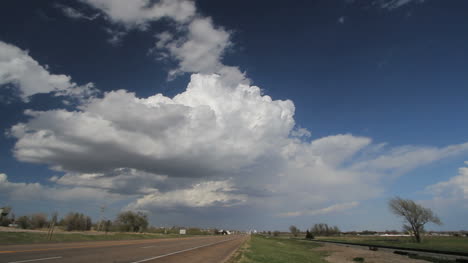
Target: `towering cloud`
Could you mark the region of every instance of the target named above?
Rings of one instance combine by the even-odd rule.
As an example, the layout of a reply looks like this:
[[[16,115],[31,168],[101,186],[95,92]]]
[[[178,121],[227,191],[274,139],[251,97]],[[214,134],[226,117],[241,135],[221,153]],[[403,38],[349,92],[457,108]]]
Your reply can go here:
[[[260,157],[282,147],[294,125],[294,105],[289,101],[272,100],[269,96],[262,95],[258,87],[240,84],[235,88],[225,86],[218,75],[203,75],[195,74],[192,78],[187,90],[171,99],[160,94],[141,99],[134,94],[123,90],[106,93],[103,98],[96,98],[81,106],[79,111],[54,110],[41,112],[28,110],[27,114],[33,117],[29,122],[16,125],[11,129],[11,134],[18,139],[15,149],[15,156],[22,161],[50,164],[54,169],[82,172],[104,172],[123,167],[176,176],[192,177],[209,176],[222,171],[247,166]]]

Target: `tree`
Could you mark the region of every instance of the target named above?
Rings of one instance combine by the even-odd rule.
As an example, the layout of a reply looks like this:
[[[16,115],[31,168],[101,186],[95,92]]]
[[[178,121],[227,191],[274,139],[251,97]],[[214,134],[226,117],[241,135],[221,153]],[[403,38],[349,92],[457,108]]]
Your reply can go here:
[[[121,231],[128,232],[143,232],[148,226],[149,225],[147,216],[144,214],[140,212],[136,213],[131,211],[127,211],[119,214],[116,221],[117,225],[119,225]]]
[[[104,223],[104,230],[106,234],[109,232],[112,225],[112,224],[111,220],[105,220]]]
[[[31,214],[30,220],[32,229],[39,229],[43,228],[48,224],[46,215],[42,213],[37,213],[32,215]]]
[[[12,222],[11,218],[6,217],[8,216],[8,215],[11,211],[11,207],[7,206],[8,207],[0,207],[0,225],[3,226],[7,226]]]
[[[309,239],[314,239],[314,235],[308,230],[306,232],[306,237],[304,238]]]
[[[82,231],[86,231],[91,229],[92,224],[91,219],[90,217],[80,213],[72,213],[74,212],[70,213],[61,221],[61,225],[65,226],[66,231],[76,231],[74,230]]]
[[[438,225],[442,224],[441,220],[435,215],[431,209],[422,206],[417,204],[413,201],[408,199],[403,199],[399,197],[395,197],[389,201],[389,207],[392,212],[396,215],[404,218],[407,224],[403,225],[404,230],[410,232],[414,237],[416,242],[419,243],[421,242],[421,235],[424,231],[424,225],[427,223],[433,223]]]
[[[289,229],[290,231],[293,236],[296,237],[299,235],[300,231],[296,226],[292,225],[289,227]]]
[[[28,229],[31,228],[31,222],[29,217],[27,216],[23,216],[19,217],[16,221],[16,222],[20,228],[24,229]]]
[[[311,228],[310,232],[315,236],[326,236],[337,235],[341,233],[340,229],[336,226],[331,227],[327,225],[329,224],[319,223],[321,224],[316,224]]]

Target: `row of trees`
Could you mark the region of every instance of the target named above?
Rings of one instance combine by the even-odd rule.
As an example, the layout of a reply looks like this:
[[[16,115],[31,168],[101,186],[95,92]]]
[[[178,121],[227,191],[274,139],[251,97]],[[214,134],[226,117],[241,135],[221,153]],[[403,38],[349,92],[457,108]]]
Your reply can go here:
[[[314,235],[315,236],[329,236],[338,235],[341,233],[340,229],[336,226],[328,226],[328,224],[320,223],[321,224],[316,224],[310,229],[310,233]]]
[[[403,230],[413,236],[415,242],[420,243],[422,240],[422,235],[425,231],[424,227],[428,223],[433,223],[439,225],[443,224],[439,218],[431,209],[423,207],[412,200],[397,197],[389,200],[389,207],[392,213],[400,217],[404,220]],[[332,236],[341,234],[340,229],[336,226],[332,227],[322,223],[320,224],[315,224],[311,229],[306,231],[306,239],[312,239],[316,236]],[[296,238],[301,232],[296,226],[292,225],[289,229],[291,233]],[[377,232],[367,231],[363,231],[362,234],[374,234]],[[394,233],[398,231],[390,231]]]
[[[12,223],[17,223],[20,228],[27,229],[36,229],[45,228],[48,224],[48,220],[46,215],[42,213],[38,213],[31,215],[27,216],[23,216],[19,217],[15,220],[14,221],[14,217],[10,220],[9,224]]]
[[[10,214],[1,218],[0,225],[5,226],[16,224],[19,228],[26,229],[39,229],[50,228],[55,226],[59,226],[67,231],[88,231],[92,229],[100,231],[140,232],[146,231],[149,225],[148,218],[145,214],[138,212],[127,211],[119,214],[114,221],[108,220],[103,220],[93,224],[92,219],[88,216],[81,213],[73,212],[69,213],[61,219],[59,221],[56,212],[49,220],[46,214],[42,213],[37,213],[30,215],[26,215],[15,218],[15,214]]]
[[[315,224],[310,230],[308,228],[306,231],[306,238],[309,239],[313,239],[315,235],[316,236],[329,236],[338,235],[341,233],[340,229],[336,226],[328,226],[328,224],[320,223],[319,224]],[[299,236],[301,233],[300,229],[293,225],[289,227],[291,234],[295,237]]]
[[[165,234],[179,234],[180,229],[185,229],[188,235],[210,235],[218,232],[217,229],[206,230],[195,227],[188,228],[175,226],[168,228],[162,228],[152,227],[149,225],[148,216],[143,213],[128,211],[122,212],[113,220],[102,220],[95,222],[88,216],[84,214],[75,212],[69,213],[59,220],[56,213],[49,218],[45,213],[37,213],[16,218],[10,207],[0,208],[5,210],[0,219],[0,226],[8,226],[15,223],[19,228],[26,229],[48,229],[53,232],[53,228],[57,226],[66,231],[87,231],[92,230],[107,232],[145,232]]]

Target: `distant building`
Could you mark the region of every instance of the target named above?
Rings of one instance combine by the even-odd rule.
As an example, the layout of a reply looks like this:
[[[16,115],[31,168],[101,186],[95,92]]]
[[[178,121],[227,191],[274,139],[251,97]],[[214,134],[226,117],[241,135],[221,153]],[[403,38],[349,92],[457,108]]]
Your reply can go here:
[[[378,236],[389,237],[409,237],[412,235],[406,234],[392,234],[384,233],[386,234],[381,234]]]
[[[222,229],[218,231],[219,234],[224,235],[230,235],[231,233],[231,232],[227,230],[222,230]]]

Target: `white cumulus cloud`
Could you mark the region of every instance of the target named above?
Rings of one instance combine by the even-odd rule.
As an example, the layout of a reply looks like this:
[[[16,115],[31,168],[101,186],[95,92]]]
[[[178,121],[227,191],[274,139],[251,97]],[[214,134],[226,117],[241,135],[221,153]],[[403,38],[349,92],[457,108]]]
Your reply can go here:
[[[227,47],[231,44],[230,39],[230,34],[222,28],[215,28],[210,18],[198,18],[191,21],[187,28],[187,34],[178,39],[174,39],[167,33],[159,34],[156,47],[160,49],[167,50],[168,54],[167,57],[172,57],[179,61],[179,68],[170,73],[175,74],[182,72],[217,73],[223,66],[221,62],[222,56]]]
[[[126,0],[81,0],[84,2],[102,11],[110,20],[123,25],[128,28],[135,27],[145,27],[145,24],[152,21],[156,21],[166,17],[182,23],[195,15],[196,9],[193,1],[187,0],[163,0],[156,2],[148,0],[134,0],[130,1]]]
[[[168,18],[175,22],[175,28],[178,34],[164,32],[156,34],[156,43],[151,53],[157,53],[160,58],[178,61],[178,66],[169,72],[169,78],[171,79],[182,73],[197,73],[208,74],[215,73],[223,76],[227,84],[235,85],[240,82],[248,83],[249,81],[237,67],[227,66],[221,62],[226,49],[232,45],[230,32],[214,25],[212,19],[198,14],[194,1],[184,0],[162,0],[155,3],[148,0],[137,0],[133,1],[119,0],[81,0],[84,2],[102,11],[115,24],[123,26],[126,30],[106,29],[111,35],[110,43],[117,44],[128,30],[136,28],[145,30],[149,28],[148,22],[157,21],[163,18]]]
[[[41,65],[35,60],[25,51],[13,45],[0,41],[0,87],[11,85],[19,89],[21,98],[26,102],[30,96],[41,93],[47,93],[54,92],[58,95],[71,95],[79,98],[93,95],[96,91],[91,83],[83,86],[79,86],[75,83],[71,82],[71,77],[63,74],[59,75],[51,74],[46,67]]]
[[[263,95],[258,87],[241,84],[234,88],[224,86],[219,75],[199,75],[193,75],[187,90],[171,99],[160,94],[145,98],[138,98],[133,94],[122,90],[106,93],[103,98],[96,98],[81,106],[79,111],[54,110],[50,111],[26,111],[33,118],[28,122],[18,124],[11,128],[10,134],[18,139],[14,151],[17,158],[23,161],[48,164],[57,169],[61,170],[91,173],[104,172],[123,167],[165,175],[191,177],[207,176],[227,170],[245,166],[253,162],[259,157],[273,151],[285,143],[291,130],[294,126],[294,104],[290,101],[273,100],[268,96]]]
[[[247,198],[245,195],[233,193],[235,189],[230,181],[209,181],[193,185],[192,187],[185,189],[180,189],[163,193],[158,191],[145,196],[137,200],[128,206],[129,209],[138,210],[150,210],[164,208],[191,207],[207,207],[216,205],[217,206],[229,206],[245,202]]]
[[[384,177],[400,175],[414,168],[445,158],[468,152],[468,143],[443,147],[412,146],[388,147],[383,144],[373,144],[371,138],[342,134],[309,140],[300,137],[311,136],[309,131],[295,127],[294,115],[295,107],[290,100],[274,100],[262,93],[260,88],[245,84],[227,85],[223,76],[215,74],[193,74],[187,90],[171,98],[158,94],[145,98],[139,98],[133,93],[122,90],[108,92],[101,98],[95,98],[84,103],[76,110],[26,111],[30,118],[27,122],[14,125],[8,133],[17,139],[14,150],[16,158],[23,161],[50,165],[53,169],[66,172],[64,176],[51,178],[52,182],[62,186],[100,189],[105,192],[136,196],[138,200],[128,207],[146,210],[162,208],[164,204],[182,207],[207,207],[241,203],[252,206],[260,206],[274,215],[288,207],[292,211],[305,211],[297,215],[313,216],[325,211],[323,205],[329,203],[346,204],[351,200],[358,202],[375,197],[385,191]]]
[[[468,167],[460,167],[459,170],[458,175],[453,177],[446,181],[440,182],[433,185],[427,187],[426,190],[428,191],[438,198],[445,198],[461,200],[468,200]]]
[[[153,191],[159,187],[163,186],[168,176],[163,176],[144,172],[133,169],[121,168],[114,170],[107,174],[101,173],[67,173],[62,176],[55,176],[50,178],[50,181],[63,186],[71,186],[95,188],[101,189],[109,192],[130,195],[144,194]]]

